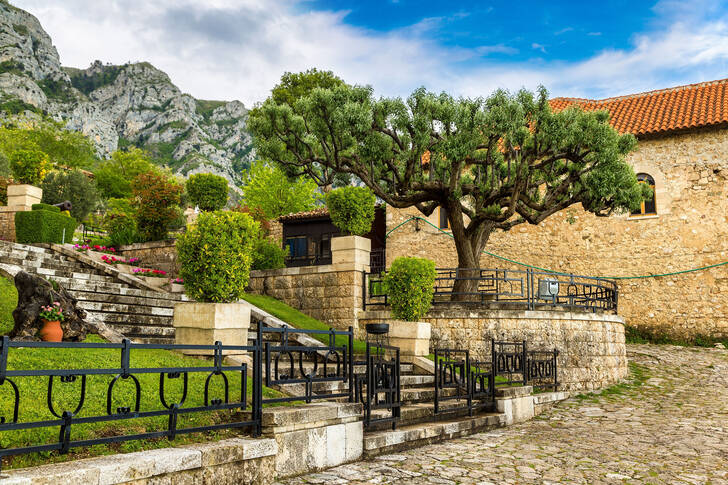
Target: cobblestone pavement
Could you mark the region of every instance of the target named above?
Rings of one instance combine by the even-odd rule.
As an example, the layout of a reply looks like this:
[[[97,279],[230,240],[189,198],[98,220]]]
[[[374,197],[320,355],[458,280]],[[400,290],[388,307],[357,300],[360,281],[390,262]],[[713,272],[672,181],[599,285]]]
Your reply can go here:
[[[581,395],[560,403],[531,421],[517,425],[375,459],[333,468],[324,472],[282,481],[284,485],[392,483],[399,485],[414,484],[589,483],[704,484],[728,484],[728,350],[632,345],[627,347],[631,370],[629,381],[596,394]]]

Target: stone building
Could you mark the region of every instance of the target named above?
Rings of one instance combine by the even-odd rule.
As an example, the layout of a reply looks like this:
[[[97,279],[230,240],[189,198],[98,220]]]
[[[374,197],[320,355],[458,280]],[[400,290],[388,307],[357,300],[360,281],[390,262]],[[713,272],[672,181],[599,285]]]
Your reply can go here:
[[[557,98],[550,100],[554,110],[577,104],[587,110],[608,110],[613,126],[622,133],[633,133],[638,139],[638,149],[627,158],[641,181],[654,186],[655,199],[644,204],[638,213],[599,218],[576,206],[555,214],[538,226],[520,225],[510,231],[493,234],[486,248],[488,252],[513,260],[555,271],[595,276],[645,276],[641,278],[619,280],[619,312],[629,325],[679,337],[713,336],[728,337],[728,265],[668,276],[652,276],[718,264],[728,260],[728,79],[599,100]],[[457,267],[457,258],[452,238],[447,236],[447,220],[436,210],[428,219],[432,226],[409,218],[423,215],[415,209],[400,210],[387,208],[387,255],[388,262],[401,255],[434,258],[438,267]],[[517,265],[483,254],[481,267],[520,269]]]

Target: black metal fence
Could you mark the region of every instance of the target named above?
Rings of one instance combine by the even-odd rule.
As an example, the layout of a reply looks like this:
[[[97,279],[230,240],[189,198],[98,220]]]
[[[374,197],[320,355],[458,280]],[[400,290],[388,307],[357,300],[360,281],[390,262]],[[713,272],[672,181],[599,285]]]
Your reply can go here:
[[[563,308],[591,311],[617,312],[618,300],[618,288],[616,282],[606,279],[575,275],[565,275],[531,270],[481,269],[438,269],[434,286],[433,305],[491,305],[495,307],[504,307],[525,308],[529,310]],[[374,306],[388,306],[388,300],[382,284],[384,272],[364,274],[363,287],[363,308]]]
[[[360,375],[356,385],[357,400],[364,405],[364,427],[368,428],[378,423],[389,423],[394,430],[401,416],[401,381],[400,352],[399,348],[380,343],[367,342],[365,360],[356,363],[365,366],[365,375]]]

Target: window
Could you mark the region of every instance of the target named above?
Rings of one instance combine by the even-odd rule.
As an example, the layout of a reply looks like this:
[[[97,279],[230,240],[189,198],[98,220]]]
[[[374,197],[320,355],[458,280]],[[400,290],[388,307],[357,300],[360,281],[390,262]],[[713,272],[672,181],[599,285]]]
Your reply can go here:
[[[637,176],[638,182],[646,184],[653,190],[653,195],[651,200],[647,200],[642,202],[640,210],[631,213],[632,216],[649,215],[655,215],[656,213],[655,181],[650,175],[643,173],[638,173]]]
[[[308,256],[308,242],[306,236],[299,236],[297,237],[290,237],[285,240],[285,245],[289,247],[289,252],[290,258],[294,259],[299,258],[304,258]]]
[[[449,225],[448,216],[446,208],[445,208],[441,206],[439,208],[439,228],[444,229],[449,229]]]

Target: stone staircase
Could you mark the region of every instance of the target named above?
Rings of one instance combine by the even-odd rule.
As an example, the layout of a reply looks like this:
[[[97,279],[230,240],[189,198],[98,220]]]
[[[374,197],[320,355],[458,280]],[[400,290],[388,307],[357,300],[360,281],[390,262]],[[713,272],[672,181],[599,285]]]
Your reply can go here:
[[[97,262],[86,256],[66,247],[55,245],[24,245],[0,241],[0,273],[12,275],[21,270],[55,281],[68,290],[71,295],[78,300],[78,306],[83,309],[93,318],[104,323],[112,329],[137,342],[150,343],[174,343],[174,330],[172,322],[174,304],[184,298],[180,295],[156,290],[137,278],[120,272],[111,266]]]

